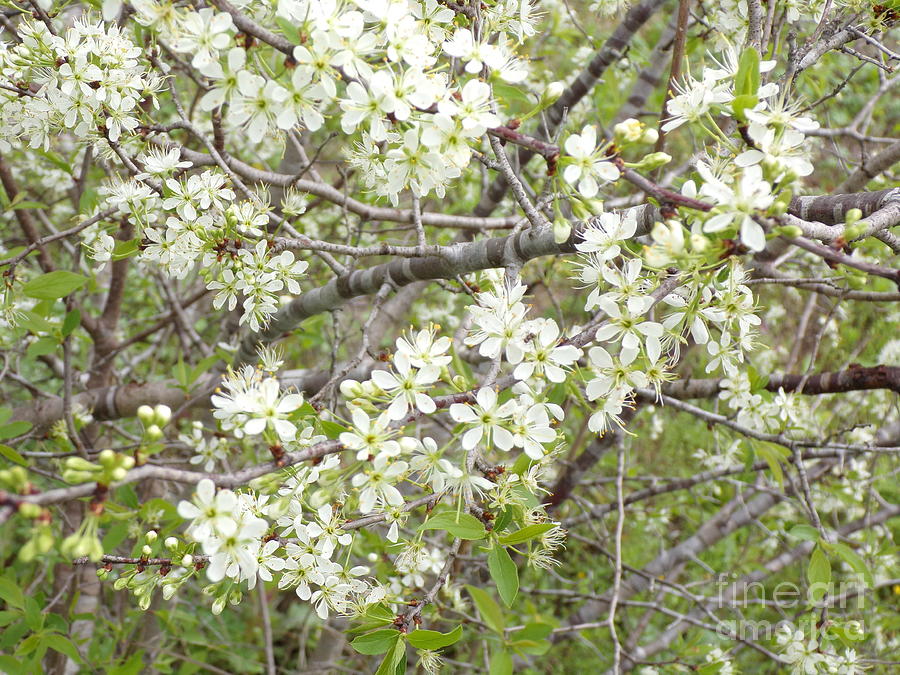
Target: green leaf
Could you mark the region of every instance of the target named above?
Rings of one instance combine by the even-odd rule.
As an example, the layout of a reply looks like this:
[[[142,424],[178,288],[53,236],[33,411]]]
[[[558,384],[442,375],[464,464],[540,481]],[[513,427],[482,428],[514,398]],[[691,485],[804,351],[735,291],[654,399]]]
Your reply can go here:
[[[507,108],[513,107],[519,112],[524,112],[534,106],[535,102],[527,93],[512,85],[500,82],[496,82],[492,86],[496,100],[502,105]]]
[[[405,641],[398,639],[395,643],[392,650],[387,654],[377,670],[375,675],[396,675],[398,668],[402,661],[405,669]]]
[[[400,632],[393,629],[382,629],[357,637],[351,642],[351,646],[359,653],[369,655],[382,654],[388,652],[395,644],[400,637]]]
[[[43,636],[42,643],[51,649],[67,656],[77,663],[83,663],[83,660],[74,644],[66,637],[57,633],[48,633]]]
[[[556,527],[556,523],[537,523],[522,528],[508,535],[499,538],[499,542],[504,546],[513,545],[525,542],[540,536],[546,532]]]
[[[51,354],[56,351],[59,346],[58,340],[54,337],[44,336],[29,344],[26,350],[26,354],[28,358],[33,359],[46,355]]]
[[[140,649],[126,661],[120,664],[114,666],[109,670],[107,675],[137,675],[145,669],[143,661],[144,651]]]
[[[62,270],[57,270],[42,275],[24,284],[22,290],[25,295],[36,299],[53,300],[66,296],[85,285],[89,279],[85,276]]]
[[[743,51],[740,57],[737,71],[734,82],[734,91],[736,95],[756,95],[759,88],[760,80],[760,53],[753,47],[746,47]]]
[[[111,256],[111,260],[115,261],[125,259],[134,255],[139,251],[140,238],[134,238],[129,240],[116,240],[114,246]]]
[[[868,587],[874,587],[874,579],[864,559],[851,548],[843,543],[836,542],[826,544],[827,549],[833,552],[847,563],[854,571],[863,576]]]
[[[754,95],[739,95],[734,98],[732,102],[732,110],[737,121],[741,123],[746,123],[747,119],[744,110],[751,109],[759,103],[759,98]]]
[[[26,597],[25,600],[24,614],[25,622],[29,629],[33,631],[39,631],[43,626],[44,622],[44,618],[41,612],[41,607],[33,597]]]
[[[32,423],[27,421],[16,421],[0,427],[0,440],[17,437],[25,433],[33,427]]]
[[[512,521],[513,515],[513,511],[512,507],[506,507],[495,520],[493,530],[496,533],[503,532]]]
[[[768,464],[769,468],[779,485],[783,487],[783,471],[780,463],[785,457],[785,450],[770,443],[762,442],[755,445],[757,453]]]
[[[505,628],[505,621],[501,609],[489,594],[483,590],[469,585],[465,585],[468,591],[480,613],[482,620],[494,631],[502,635]]]
[[[66,314],[66,316],[63,322],[61,331],[62,337],[66,337],[69,335],[80,325],[81,317],[80,311],[76,308],[74,308]]]
[[[24,664],[8,655],[0,654],[0,672],[7,673],[11,675],[17,675],[20,673],[26,673],[27,671]]]
[[[540,641],[526,640],[515,640],[517,641],[510,642],[508,646],[521,653],[535,655],[542,655],[549,651],[551,644],[549,641],[545,640]]]
[[[15,450],[9,446],[0,444],[0,455],[12,462],[24,466],[28,466],[27,460],[23,457]]]
[[[498,544],[491,549],[488,554],[488,562],[490,573],[497,586],[499,594],[507,606],[511,607],[519,589],[519,581],[517,567],[504,547]]]
[[[828,586],[831,580],[831,566],[827,557],[822,551],[820,547],[816,547],[813,551],[807,571],[807,576],[810,586],[810,594],[814,602],[819,602],[824,596],[828,589]]]
[[[522,640],[539,641],[546,639],[551,633],[553,629],[552,625],[540,622],[532,622],[525,625],[524,630],[518,631],[513,635],[518,639]]]
[[[8,577],[0,577],[0,597],[8,606],[24,609],[24,595],[18,585]]]
[[[317,419],[318,423],[321,429],[323,434],[325,434],[328,439],[336,439],[342,433],[346,432],[347,428],[339,424],[329,420]]]
[[[816,528],[806,524],[800,524],[793,527],[788,533],[792,537],[804,540],[815,542],[819,540],[820,534]]]
[[[508,651],[504,650],[495,653],[492,655],[490,663],[489,675],[512,675],[513,671],[513,663],[511,654]]]
[[[452,511],[444,511],[433,515],[419,527],[419,531],[428,530],[444,530],[460,539],[473,540],[479,540],[485,538],[487,534],[483,524],[477,519],[469,514]]]
[[[414,631],[408,635],[408,640],[411,645],[419,649],[436,650],[449,646],[457,642],[462,635],[462,626],[458,626],[452,631],[445,634],[437,631],[420,629]]]

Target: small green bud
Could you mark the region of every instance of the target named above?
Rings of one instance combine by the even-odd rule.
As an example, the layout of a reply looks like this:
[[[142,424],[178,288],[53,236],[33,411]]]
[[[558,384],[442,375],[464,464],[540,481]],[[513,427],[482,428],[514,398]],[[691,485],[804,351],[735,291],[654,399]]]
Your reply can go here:
[[[96,570],[96,574],[99,579],[103,580],[107,579],[109,575],[109,571],[105,568],[101,567]]]
[[[350,400],[363,396],[364,392],[362,386],[358,381],[352,379],[348,379],[341,382],[339,387],[342,395],[347,399]]]
[[[864,221],[857,221],[850,224],[846,225],[844,229],[843,236],[846,241],[852,241],[864,236],[868,228],[868,224]]]
[[[659,132],[654,128],[648,128],[644,130],[640,142],[648,145],[655,144],[659,137]]]
[[[569,238],[572,231],[572,226],[568,221],[562,218],[557,218],[553,224],[553,228],[554,240],[556,244],[564,244]]]
[[[94,472],[71,470],[65,470],[62,474],[62,479],[68,483],[77,484],[92,481],[96,478],[96,474]]]
[[[181,565],[184,567],[191,567],[194,563],[193,556],[189,554],[185,554],[181,560]]]
[[[461,375],[455,375],[451,381],[454,387],[458,391],[465,391],[467,388],[467,382],[466,378]]]
[[[158,533],[154,530],[150,530],[145,534],[145,538],[148,543],[152,543],[156,541],[158,537]]]
[[[108,473],[113,481],[120,481],[124,479],[127,474],[127,470],[121,467],[117,467]]]
[[[116,453],[110,449],[106,449],[101,452],[98,456],[98,460],[101,465],[105,468],[110,468],[115,465],[116,459]]]
[[[159,404],[154,408],[156,423],[161,427],[166,425],[171,420],[172,412],[168,405]]]
[[[81,457],[68,457],[66,460],[64,465],[66,469],[89,472],[99,471],[101,467]]]
[[[651,171],[667,164],[672,160],[671,156],[664,152],[655,152],[649,154],[632,167],[639,171]]]
[[[142,555],[145,556],[149,557],[152,553],[152,548],[148,545],[145,544],[142,548]]]
[[[152,424],[145,429],[145,438],[152,441],[158,440],[163,437],[163,433],[159,426],[155,424]]]
[[[27,502],[24,502],[19,505],[18,510],[19,513],[22,517],[31,519],[36,518],[41,515],[42,509],[39,505]]]
[[[549,83],[542,93],[541,96],[540,106],[543,108],[551,105],[559,99],[565,88],[563,83],[559,81],[555,81],[550,83]]]
[[[636,142],[642,139],[644,130],[644,124],[638,120],[633,118],[629,118],[615,125],[613,130],[615,139],[619,145],[623,145]]]
[[[858,221],[862,219],[863,215],[862,211],[857,208],[851,208],[845,215],[845,225],[849,227]]]
[[[788,225],[784,226],[780,226],[773,229],[773,233],[782,236],[790,238],[796,238],[803,235],[802,229],[795,225]]]
[[[164,545],[167,549],[172,550],[176,549],[179,545],[178,538],[170,536],[164,540]]]
[[[141,405],[137,411],[137,415],[140,420],[144,425],[148,425],[153,423],[155,416],[154,409],[147,405]]]

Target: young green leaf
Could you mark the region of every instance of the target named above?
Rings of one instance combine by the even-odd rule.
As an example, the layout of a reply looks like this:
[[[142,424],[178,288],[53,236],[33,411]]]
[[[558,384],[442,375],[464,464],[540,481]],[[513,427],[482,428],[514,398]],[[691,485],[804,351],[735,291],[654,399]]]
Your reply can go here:
[[[512,655],[507,651],[503,650],[495,653],[491,656],[489,675],[512,675],[513,671]]]
[[[813,551],[807,571],[807,576],[810,586],[810,593],[812,598],[815,602],[819,602],[824,596],[828,589],[827,588],[831,580],[831,566],[827,557],[823,552],[820,547],[816,547]]]
[[[854,571],[863,576],[866,584],[870,588],[874,586],[874,579],[864,559],[851,548],[843,543],[836,542],[827,544],[826,548],[834,553],[845,561]]]
[[[511,607],[519,588],[518,570],[505,548],[497,543],[488,553],[488,564],[491,576],[496,584],[500,595],[506,605]]]
[[[357,637],[351,642],[351,646],[359,653],[369,655],[382,654],[388,652],[395,644],[400,637],[400,632],[392,629],[382,629]]]
[[[820,534],[816,528],[806,524],[799,524],[790,529],[788,533],[791,536],[796,538],[814,542],[819,540]]]
[[[62,270],[56,270],[40,276],[23,285],[22,290],[25,295],[33,298],[45,300],[53,300],[66,296],[85,285],[89,279],[85,276]]]
[[[460,638],[462,634],[462,626],[457,626],[454,630],[447,633],[441,633],[437,631],[421,629],[416,630],[408,634],[408,640],[411,645],[419,649],[436,650],[449,646],[457,642]]]
[[[505,628],[505,621],[501,609],[489,594],[483,590],[469,585],[465,585],[480,613],[482,620],[494,631],[502,635]]]
[[[386,655],[375,674],[378,675],[395,675],[399,672],[405,672],[406,659],[405,658],[406,645],[405,640],[397,639],[392,648]]]
[[[525,542],[540,536],[555,527],[555,523],[536,523],[525,527],[499,538],[499,542],[505,546],[514,545]]]
[[[445,530],[457,538],[469,540],[479,540],[484,538],[487,534],[483,524],[477,519],[469,514],[446,511],[432,515],[418,530]]]

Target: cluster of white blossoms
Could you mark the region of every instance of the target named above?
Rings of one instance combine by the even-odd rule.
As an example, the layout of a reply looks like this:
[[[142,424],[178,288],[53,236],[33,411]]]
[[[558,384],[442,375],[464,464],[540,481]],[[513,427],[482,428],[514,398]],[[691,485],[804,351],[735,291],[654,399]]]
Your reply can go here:
[[[366,381],[345,380],[339,385],[350,412],[350,422],[338,436],[339,444],[314,466],[288,469],[277,478],[277,490],[269,492],[218,490],[210,480],[202,480],[192,501],[181,501],[178,514],[190,521],[186,535],[204,554],[210,593],[217,598],[214,608],[220,611],[236,584],[276,579],[280,588],[292,588],[324,618],[331,612],[354,615],[374,603],[397,601],[405,590],[424,587],[424,573],[439,573],[444,554],[426,551],[421,533],[409,539],[403,528],[410,516],[407,485],[427,486],[438,499],[446,494],[470,504],[477,500],[498,511],[511,507],[528,510],[525,522],[544,523],[543,511],[533,511],[528,497],[545,491],[540,485],[550,466],[558,433],[553,425],[564,417],[561,407],[543,398],[544,382],[559,383],[581,355],[581,349],[562,343],[557,323],[547,319],[526,320],[522,285],[496,282],[497,291],[481,293],[471,309],[474,344],[488,344],[498,362],[509,352],[508,367],[517,381],[504,403],[490,386],[479,388],[472,401],[449,404],[449,417],[460,424],[449,438],[404,435],[407,417],[439,414],[435,398],[442,387],[452,399],[459,376],[452,375],[451,339],[439,335],[434,325],[399,336],[389,369],[374,371]],[[241,440],[261,436],[272,451],[289,452],[331,443],[313,433],[317,415],[300,394],[283,392],[270,355],[263,354],[267,369],[247,367],[227,373],[220,390],[212,396],[213,412],[222,429]],[[349,562],[353,537],[343,513],[356,512],[387,528],[385,539],[399,548],[387,588],[367,577],[369,569]],[[529,565],[548,568],[565,534],[552,524],[524,550]],[[523,319],[513,335],[492,337],[493,324],[479,325],[490,309],[502,307]],[[506,452],[518,447],[530,461],[523,472],[499,469],[489,476],[479,467],[492,466],[493,450]],[[212,463],[220,457],[204,443],[199,426],[185,441],[198,442],[198,456]]]
[[[780,625],[775,639],[782,651],[781,657],[789,664],[791,675],[862,675],[866,669],[861,662],[855,650],[851,648],[844,648],[842,654],[829,644],[832,640],[825,641],[812,630],[809,636],[801,629],[785,622]],[[850,622],[854,625],[846,627],[856,640],[863,638],[860,622]]]
[[[737,413],[736,421],[743,427],[762,432],[780,433],[785,430],[796,430],[803,424],[806,411],[804,403],[796,396],[786,393],[782,386],[769,400],[761,394],[753,392],[749,375],[745,372],[737,372],[723,379],[721,383],[722,390],[719,395],[719,399],[726,403],[730,409]]]
[[[52,34],[45,24],[38,19],[21,21],[16,28],[23,41],[12,45],[5,43],[0,51],[0,68],[6,81],[17,84],[0,91],[1,146],[7,152],[13,139],[24,137],[32,148],[49,150],[52,139],[63,133],[70,133],[79,138],[97,140],[104,138],[115,145],[123,135],[133,133],[140,123],[140,105],[155,105],[155,98],[162,86],[161,77],[148,71],[141,58],[143,51],[124,29],[85,17],[77,19],[60,35]]]
[[[581,254],[576,265],[578,280],[590,290],[585,303],[585,310],[598,310],[597,319],[602,321],[592,337],[597,344],[588,350],[590,369],[594,376],[586,385],[588,400],[599,401],[597,410],[590,420],[591,431],[602,432],[621,422],[621,414],[633,398],[636,389],[652,387],[658,391],[666,380],[671,379],[670,366],[679,357],[681,344],[689,337],[694,343],[705,346],[709,356],[706,372],[723,371],[728,375],[735,375],[751,349],[760,323],[752,292],[746,284],[746,272],[737,260],[731,259],[728,276],[706,273],[690,277],[666,294],[654,293],[661,281],[659,272],[623,244],[635,234],[636,224],[632,216],[604,212],[587,223],[576,246]],[[756,399],[749,398],[739,402],[746,407],[744,414],[757,429],[767,417],[776,416],[773,408],[761,409]],[[782,420],[796,422],[797,416],[787,407],[777,413]],[[775,406],[788,400],[782,393]]]
[[[283,394],[278,378],[271,376],[266,376],[264,372],[251,366],[246,366],[236,371],[230,371],[221,383],[225,390],[213,395],[211,401],[215,409],[213,414],[225,430],[230,431],[238,438],[263,434],[271,442],[287,443],[294,440],[297,434],[297,425],[288,418],[303,405],[303,395],[298,393]]]

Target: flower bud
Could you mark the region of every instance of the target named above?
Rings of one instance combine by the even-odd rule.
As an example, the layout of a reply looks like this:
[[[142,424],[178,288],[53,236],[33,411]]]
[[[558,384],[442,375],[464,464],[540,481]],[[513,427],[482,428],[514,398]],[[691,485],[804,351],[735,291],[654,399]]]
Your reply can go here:
[[[796,238],[802,236],[803,232],[801,228],[795,225],[786,225],[784,226],[780,226],[773,229],[773,233],[777,235],[789,238]]]
[[[71,470],[90,472],[96,471],[100,468],[95,464],[81,457],[68,457],[65,462],[65,468]]]
[[[148,425],[152,423],[154,419],[155,415],[154,409],[147,405],[141,405],[137,411],[137,415],[140,420],[144,425]]]
[[[27,502],[21,502],[18,508],[18,512],[22,517],[31,519],[36,518],[41,515],[42,509],[39,505]]]
[[[646,128],[643,133],[640,142],[646,144],[650,145],[656,143],[659,137],[659,132],[654,128]]]
[[[121,467],[117,467],[110,472],[110,476],[113,481],[120,481],[124,479],[127,474],[127,470]]]
[[[182,567],[190,567],[194,564],[193,555],[187,554],[182,557],[181,562]]]
[[[846,225],[844,229],[843,236],[846,241],[852,241],[864,236],[868,228],[868,224],[864,221],[859,221]]]
[[[62,477],[65,482],[76,484],[91,481],[95,478],[94,472],[70,470],[66,470],[62,472]]]
[[[152,553],[152,548],[148,545],[144,545],[141,550],[142,551],[142,555],[145,556],[149,557]]]
[[[664,152],[655,152],[647,155],[632,167],[639,171],[651,171],[663,166],[671,161],[672,157]]]
[[[613,130],[616,141],[620,144],[633,143],[642,139],[644,124],[638,120],[633,118],[629,118],[615,125]]]
[[[563,218],[557,218],[553,223],[553,228],[554,240],[556,244],[564,244],[569,238],[572,231],[572,227],[570,223]]]
[[[145,429],[145,438],[152,441],[158,440],[163,437],[163,433],[159,426],[153,424]]]
[[[853,208],[848,210],[845,216],[845,225],[849,227],[858,221],[862,219],[863,215],[862,211],[857,208]]]
[[[547,106],[551,105],[557,101],[565,90],[565,87],[563,83],[559,81],[556,81],[549,83],[542,93],[541,98],[541,106]]]
[[[347,399],[354,399],[363,396],[363,388],[357,380],[351,379],[346,379],[340,383],[339,387],[342,395]]]
[[[111,468],[115,463],[116,457],[116,453],[110,449],[106,449],[101,452],[98,456],[98,460],[101,465],[105,468]]]
[[[158,533],[154,530],[150,530],[145,534],[145,538],[148,543],[152,543],[156,541],[158,537]]]
[[[406,453],[411,453],[417,449],[420,445],[420,443],[417,439],[410,437],[403,437],[399,439],[399,443],[401,450]]]
[[[164,545],[167,549],[172,550],[176,549],[179,544],[177,537],[169,536],[164,541]]]
[[[160,404],[154,408],[156,423],[160,426],[164,426],[171,420],[172,412],[168,405]]]

